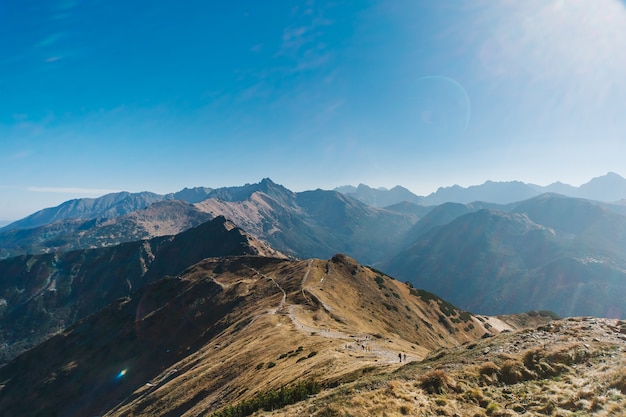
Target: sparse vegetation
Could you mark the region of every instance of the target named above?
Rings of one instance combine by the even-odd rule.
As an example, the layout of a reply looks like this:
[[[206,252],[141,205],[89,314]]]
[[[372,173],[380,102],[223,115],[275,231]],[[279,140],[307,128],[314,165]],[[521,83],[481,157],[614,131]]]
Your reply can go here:
[[[422,376],[419,381],[419,386],[425,391],[430,394],[442,394],[448,390],[450,381],[444,370],[433,370]]]
[[[581,333],[592,327],[580,323],[581,330],[573,330],[556,324],[548,328],[560,329],[557,333],[538,330],[515,333],[509,333],[469,344],[457,350],[442,349],[433,353],[426,361],[409,365],[388,376],[373,376],[369,382],[364,382],[351,392],[350,399],[335,400],[333,409],[340,415],[426,415],[510,417],[518,415],[580,416],[587,415],[621,415],[625,405],[626,373],[621,371],[626,363],[622,348],[609,348],[598,340],[583,343],[571,341],[571,336],[581,338]],[[609,330],[616,341],[621,334],[618,330]],[[599,378],[599,372],[604,372],[606,376]],[[316,416],[314,407],[309,413]],[[539,347],[537,340],[544,341]]]
[[[272,389],[258,393],[251,399],[242,401],[234,406],[228,406],[215,413],[211,414],[212,417],[243,417],[248,416],[259,410],[272,411],[303,400],[321,391],[321,385],[313,379],[307,381],[301,382],[289,387],[283,386],[277,390]]]
[[[374,279],[377,284],[379,289],[381,290],[385,288],[386,288],[383,283],[384,283],[384,280],[382,276],[376,276]]]
[[[390,310],[399,311],[397,307],[397,306],[389,304],[385,302],[382,302],[383,306],[388,310]]]

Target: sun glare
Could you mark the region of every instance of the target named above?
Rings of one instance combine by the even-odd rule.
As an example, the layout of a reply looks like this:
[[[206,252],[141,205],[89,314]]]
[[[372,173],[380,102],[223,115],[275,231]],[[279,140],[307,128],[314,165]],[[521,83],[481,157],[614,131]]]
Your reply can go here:
[[[626,64],[626,7],[618,0],[551,0],[531,0],[522,2],[500,2],[486,6],[498,15],[497,23],[489,38],[482,48],[481,57],[485,67],[499,72],[524,71],[539,79],[546,79],[559,83],[566,83],[568,88],[591,89],[598,98],[608,93],[617,81],[624,87],[623,70]]]

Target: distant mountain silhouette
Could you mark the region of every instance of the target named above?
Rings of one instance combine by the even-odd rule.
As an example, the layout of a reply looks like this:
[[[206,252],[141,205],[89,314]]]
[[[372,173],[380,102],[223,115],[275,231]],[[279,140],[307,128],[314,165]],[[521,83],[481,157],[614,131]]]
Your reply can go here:
[[[448,202],[453,202],[465,204],[476,201],[483,201],[492,203],[505,204],[526,199],[537,195],[541,192],[537,190],[532,186],[519,181],[501,182],[488,181],[483,184],[464,188],[457,185],[450,187],[445,187],[439,188],[436,192],[424,197],[424,203],[430,205],[436,205]]]
[[[389,206],[383,207],[387,210],[407,214],[414,216],[416,220],[421,218],[428,213],[433,210],[433,206],[424,206],[412,203],[405,201],[393,204]]]
[[[185,188],[182,190],[171,194],[167,194],[165,197],[166,200],[177,200],[184,201],[190,203],[196,203],[206,199],[212,190],[211,188],[203,187],[195,187],[193,188]]]
[[[614,202],[626,198],[626,179],[615,173],[610,172],[603,176],[594,178],[587,183],[577,187],[557,182],[546,186],[542,186],[515,181],[501,182],[487,181],[483,184],[464,187],[457,185],[442,187],[427,196],[418,196],[401,187],[395,187],[391,190],[381,189],[374,189],[362,184],[357,187],[347,185],[335,188],[336,190],[371,205],[378,206],[385,206],[407,201],[422,205],[438,205],[449,202],[465,204],[478,201],[501,204],[507,204],[521,201],[548,192],[606,202]],[[382,201],[386,204],[378,204]]]
[[[132,193],[128,192],[111,193],[97,198],[85,198],[70,200],[54,207],[44,209],[22,219],[11,223],[0,229],[0,233],[12,229],[30,229],[69,219],[74,220],[80,220],[109,219],[119,217],[132,212],[146,208],[154,203],[166,200],[178,200],[193,204],[207,198],[213,189],[204,187],[196,187],[194,188],[185,188],[180,191],[163,195],[147,192]]]
[[[580,186],[577,196],[583,198],[608,202],[614,202],[626,198],[626,179],[615,173],[611,172],[603,176],[594,178],[587,183]]]
[[[350,186],[337,187],[335,190],[358,200],[371,206],[378,207],[384,207],[403,202],[407,202],[417,204],[423,204],[423,198],[416,195],[404,187],[396,186],[391,189],[381,188],[372,188],[364,184],[359,184],[358,187]]]
[[[434,227],[426,228],[417,223],[413,232],[417,234],[413,243],[381,266],[383,270],[443,296],[465,309],[490,314],[507,313],[539,309],[549,309],[563,316],[584,315],[626,318],[623,301],[626,297],[626,218],[592,201],[551,194],[545,194],[517,204],[508,212],[496,210],[483,210],[468,212],[445,224],[448,217],[436,216],[439,210],[435,210],[420,221],[427,224],[429,216],[442,220]],[[447,206],[459,208],[455,215],[469,209],[462,206]]]
[[[411,244],[418,240],[421,236],[435,227],[447,224],[451,222],[455,219],[465,214],[478,211],[485,208],[504,209],[506,206],[488,203],[475,202],[470,204],[450,203],[445,203],[435,207],[418,220],[414,226],[406,233],[406,239],[405,244]]]
[[[264,178],[261,182],[253,184],[246,184],[243,186],[227,187],[216,189],[209,193],[208,198],[216,199],[231,202],[241,202],[250,198],[255,192],[260,192],[268,196],[283,205],[288,205],[292,204],[295,198],[295,193],[282,186],[275,183],[269,178]]]

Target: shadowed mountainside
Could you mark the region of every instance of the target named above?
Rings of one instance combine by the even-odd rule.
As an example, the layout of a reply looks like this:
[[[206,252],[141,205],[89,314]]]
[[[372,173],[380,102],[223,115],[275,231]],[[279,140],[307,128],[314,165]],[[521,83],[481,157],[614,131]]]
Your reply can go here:
[[[175,275],[204,258],[248,254],[252,255],[281,256],[280,254],[236,227],[221,216],[211,221],[186,231],[178,235],[133,242],[106,248],[40,255],[25,255],[0,261],[0,342],[2,363],[78,320],[96,312],[118,298],[127,296],[148,283],[168,275]]]
[[[436,293],[466,309],[487,314],[533,310],[549,309],[563,316],[578,315],[593,315],[603,317],[625,317],[623,304],[626,294],[626,218],[591,201],[546,194],[516,205],[509,213],[492,210],[482,210],[466,214],[444,225],[435,227],[418,237],[416,241],[385,264],[382,268],[392,274]]]

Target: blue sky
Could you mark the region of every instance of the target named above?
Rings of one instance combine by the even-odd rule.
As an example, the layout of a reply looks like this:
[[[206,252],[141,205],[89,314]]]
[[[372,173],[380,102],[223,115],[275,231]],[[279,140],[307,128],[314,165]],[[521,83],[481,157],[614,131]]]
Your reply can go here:
[[[546,0],[461,2],[450,0],[275,1],[49,0],[27,0],[0,4],[0,219],[12,220],[74,197],[93,197],[117,190],[171,192],[186,187],[239,185],[269,177],[295,191],[360,183],[390,187],[400,183],[418,194],[428,194],[441,186],[478,184],[488,180],[519,180],[544,185],[559,180],[576,186],[609,171],[625,174],[626,136],[626,6],[618,0]]]

